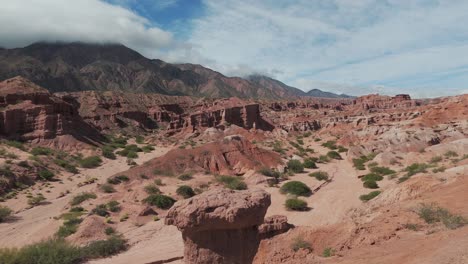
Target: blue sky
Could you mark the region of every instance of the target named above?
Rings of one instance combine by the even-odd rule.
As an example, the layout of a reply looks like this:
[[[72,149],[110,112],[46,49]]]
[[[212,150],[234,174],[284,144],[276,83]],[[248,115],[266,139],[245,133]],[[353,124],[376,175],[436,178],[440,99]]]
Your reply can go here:
[[[56,41],[120,42],[151,58],[158,58],[171,62],[188,62],[201,64],[231,76],[243,76],[254,73],[264,74],[306,91],[315,88],[340,93],[358,95],[372,93],[392,94],[408,93],[416,97],[430,97],[468,93],[468,15],[468,0],[255,0],[86,0],[74,1],[52,0],[31,1],[25,0],[12,0],[3,2],[0,11],[0,47],[19,47],[41,40]]]

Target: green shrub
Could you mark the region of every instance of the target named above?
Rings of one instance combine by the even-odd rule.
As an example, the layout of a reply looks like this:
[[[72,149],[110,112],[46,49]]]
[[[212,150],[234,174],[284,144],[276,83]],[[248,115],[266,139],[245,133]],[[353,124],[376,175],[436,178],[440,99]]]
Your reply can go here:
[[[111,256],[123,251],[127,249],[128,246],[126,241],[122,237],[113,235],[106,240],[93,241],[82,249],[83,253],[82,254],[88,258],[102,258]]]
[[[329,248],[325,248],[322,254],[323,257],[330,257],[335,255],[335,250],[331,248],[327,247]]]
[[[22,142],[11,140],[6,140],[4,143],[9,146],[19,149],[23,151],[26,151],[26,149],[23,144]]]
[[[146,145],[142,147],[142,151],[145,153],[149,153],[154,150],[156,149],[152,146],[150,145]]]
[[[425,170],[430,166],[424,163],[413,163],[413,164],[405,168],[404,171],[407,171],[406,176],[410,177],[418,173],[428,172]]]
[[[304,211],[308,210],[308,205],[306,201],[296,198],[289,198],[291,199],[287,199],[285,203],[285,207],[289,210],[298,211]]]
[[[110,227],[107,227],[104,231],[105,234],[109,236],[110,235],[115,234],[115,232],[114,228]]]
[[[379,181],[383,180],[383,176],[379,175],[375,173],[370,173],[365,175],[360,179],[365,182],[366,181]]]
[[[2,222],[6,219],[11,215],[12,211],[10,208],[3,206],[0,205],[0,222]]]
[[[196,195],[194,191],[191,187],[186,185],[181,185],[183,186],[178,187],[176,191],[176,193],[186,199],[192,197]]]
[[[444,155],[444,156],[449,157],[457,157],[459,156],[458,153],[457,153],[454,151],[447,151]]]
[[[38,173],[39,178],[43,180],[49,181],[53,179],[54,175],[55,174],[50,171],[46,169],[42,169],[44,170],[40,170]]]
[[[332,159],[341,160],[342,158],[340,154],[336,151],[329,151],[327,154],[328,157]]]
[[[444,166],[442,166],[438,168],[435,168],[431,171],[434,173],[444,172],[446,169]]]
[[[322,146],[328,148],[332,150],[334,150],[338,148],[336,145],[336,141],[332,140],[331,140],[329,141],[328,141],[322,144]]]
[[[330,162],[330,158],[328,156],[324,155],[320,155],[318,159],[318,162],[321,163],[326,163]]]
[[[91,213],[99,216],[106,217],[110,215],[110,214],[106,205],[104,204],[99,204],[93,209],[92,209]]]
[[[291,249],[295,251],[295,252],[301,249],[305,249],[309,251],[312,251],[312,248],[310,243],[305,241],[302,237],[296,237],[293,242],[291,246]]]
[[[279,178],[281,175],[281,173],[275,170],[269,168],[263,167],[265,168],[262,168],[257,172],[263,175],[268,177]]]
[[[160,189],[154,184],[149,184],[144,187],[145,192],[148,194],[157,194],[161,193]]]
[[[114,153],[114,148],[113,148],[109,146],[104,146],[102,149],[102,155],[106,158],[114,160],[116,159],[116,155]]]
[[[298,160],[293,159],[288,161],[287,166],[288,170],[289,170],[295,173],[300,173],[304,171],[304,168],[302,164],[299,160]]]
[[[70,202],[71,205],[74,206],[78,205],[87,200],[91,199],[95,199],[97,198],[96,194],[87,192],[82,192],[84,193],[81,193],[72,198],[72,199]]]
[[[112,200],[108,202],[107,205],[106,205],[109,210],[109,211],[114,212],[119,212],[121,210],[120,203],[118,201]]]
[[[35,196],[31,196],[28,200],[28,204],[32,206],[35,206],[40,204],[47,199],[40,193]]]
[[[354,167],[358,170],[365,170],[365,166],[364,165],[365,163],[374,159],[376,155],[375,153],[371,153],[366,156],[367,155],[362,155],[358,158],[356,158],[352,159]]]
[[[140,135],[137,135],[135,138],[136,143],[141,144],[145,143],[144,142],[144,137]]]
[[[47,156],[52,154],[55,152],[52,149],[43,147],[35,147],[31,150],[31,154],[35,156],[43,155],[47,155]]]
[[[103,191],[105,193],[114,193],[116,191],[114,187],[112,185],[108,184],[101,184],[103,185],[99,185],[101,186],[99,187],[101,191]]]
[[[185,181],[189,180],[193,178],[191,174],[187,173],[183,173],[185,174],[182,174],[179,176],[178,177],[179,180]]]
[[[89,156],[91,157],[87,157],[79,161],[81,167],[86,168],[95,168],[100,166],[102,162],[102,159],[98,156]]]
[[[304,168],[315,169],[317,168],[316,164],[314,159],[310,158],[306,158],[305,160],[304,158],[303,166]]]
[[[348,151],[348,149],[342,146],[338,146],[338,152],[343,153]]]
[[[59,229],[56,234],[58,237],[63,238],[67,237],[72,234],[76,233],[77,230],[79,225],[82,221],[82,219],[76,218],[72,218],[70,219],[65,221],[61,227]]]
[[[54,163],[63,168],[67,171],[74,174],[78,173],[78,171],[76,167],[68,162],[70,161],[60,159],[56,159],[55,161],[54,159]]]
[[[109,184],[113,184],[115,185],[119,184],[123,182],[128,182],[130,180],[128,176],[124,175],[116,175],[118,176],[111,177],[107,179],[107,181]]]
[[[318,180],[321,181],[327,181],[329,180],[329,176],[327,172],[322,171],[318,171],[316,172],[310,173],[309,176],[314,177]]]
[[[442,161],[443,160],[442,156],[435,156],[431,158],[430,163],[437,163]]]
[[[283,185],[280,189],[281,192],[295,195],[300,196],[309,196],[312,194],[312,190],[305,184],[299,181],[291,181],[284,184]]]
[[[379,187],[376,181],[368,180],[370,181],[364,181],[363,186],[366,188],[372,189],[376,189],[379,188]]]
[[[373,191],[367,194],[362,195],[359,197],[361,201],[368,201],[374,198],[380,194],[382,192],[380,191]]]
[[[168,196],[160,194],[154,194],[149,196],[143,200],[144,202],[157,207],[161,209],[168,209],[177,201],[172,198]]]
[[[373,174],[374,173],[381,175],[388,175],[396,173],[395,171],[390,169],[386,167],[382,167],[376,166],[375,167],[371,167],[370,170]]]
[[[247,185],[238,177],[232,176],[227,176],[223,175],[217,177],[217,181],[218,181],[224,184],[225,187],[230,189],[237,190],[243,190],[247,189]]]
[[[421,204],[420,208],[419,208],[417,213],[425,222],[430,224],[438,222],[442,222],[447,228],[452,229],[456,229],[465,225],[468,224],[467,220],[461,216],[451,214],[449,211],[434,204]]]

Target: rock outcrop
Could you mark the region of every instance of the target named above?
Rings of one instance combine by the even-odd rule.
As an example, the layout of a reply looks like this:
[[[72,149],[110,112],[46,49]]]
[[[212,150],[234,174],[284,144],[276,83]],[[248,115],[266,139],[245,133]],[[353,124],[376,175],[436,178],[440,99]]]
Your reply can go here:
[[[182,233],[185,247],[184,252],[184,260],[186,264],[221,263],[231,264],[251,263],[257,251],[260,240],[258,228],[263,222],[267,209],[271,203],[270,195],[261,189],[242,191],[237,191],[225,189],[215,189],[203,193],[190,199],[177,202],[168,212],[165,221],[166,225],[175,225]]]

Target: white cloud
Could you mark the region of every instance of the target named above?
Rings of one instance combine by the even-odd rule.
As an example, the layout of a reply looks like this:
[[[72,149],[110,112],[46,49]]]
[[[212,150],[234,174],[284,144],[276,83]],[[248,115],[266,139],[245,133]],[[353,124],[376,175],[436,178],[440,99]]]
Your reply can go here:
[[[110,42],[121,43],[137,50],[148,56],[155,57],[162,55],[160,50],[170,46],[173,42],[172,34],[157,27],[152,26],[148,20],[122,7],[95,0],[64,1],[60,0],[16,0],[12,1],[2,1],[0,11],[0,45],[7,48],[24,46],[39,41],[77,41],[103,43]]]

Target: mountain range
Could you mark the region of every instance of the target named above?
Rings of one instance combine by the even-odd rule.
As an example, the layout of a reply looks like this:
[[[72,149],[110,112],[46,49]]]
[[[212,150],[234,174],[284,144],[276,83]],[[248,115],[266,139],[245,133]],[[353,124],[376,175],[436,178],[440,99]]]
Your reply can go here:
[[[23,48],[9,49],[0,49],[0,81],[17,76],[22,76],[47,89],[52,92],[67,92],[88,90],[107,91],[120,91],[138,93],[157,93],[169,95],[184,95],[200,97],[220,98],[225,97],[276,99],[305,96],[339,98],[349,98],[350,96],[336,94],[315,89],[308,92],[289,86],[277,80],[261,75],[254,75],[244,78],[227,76],[197,64],[176,64],[168,63],[158,59],[148,59],[137,52],[120,44],[55,43],[36,43]]]

